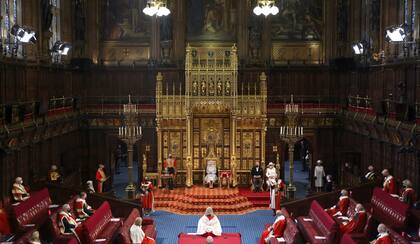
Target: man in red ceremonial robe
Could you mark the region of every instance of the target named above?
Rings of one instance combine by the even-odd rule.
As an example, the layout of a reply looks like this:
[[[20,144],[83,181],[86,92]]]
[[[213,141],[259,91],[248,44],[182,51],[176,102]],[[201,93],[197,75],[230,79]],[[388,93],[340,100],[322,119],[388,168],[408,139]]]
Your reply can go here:
[[[416,201],[416,194],[413,188],[412,189],[412,184],[410,180],[407,179],[402,182],[403,186],[403,189],[399,200],[407,204],[411,207]]]
[[[383,177],[384,175],[383,190],[386,192],[390,194],[397,194],[397,192],[395,178],[391,175],[390,174],[388,169],[384,169],[382,172]]]
[[[340,230],[342,234],[349,233],[363,233],[365,225],[366,225],[367,221],[367,214],[362,204],[357,204],[355,208],[355,213],[348,223],[341,224],[340,226]]]
[[[145,177],[145,178],[141,185],[142,203],[142,204],[145,214],[149,214],[153,212],[154,212],[153,207],[154,199],[153,190],[153,186],[152,182],[147,178],[149,177]]]
[[[342,215],[346,215],[347,213],[348,208],[350,200],[349,199],[347,190],[343,189],[341,191],[338,203],[330,208],[325,210],[330,216]]]
[[[92,215],[94,212],[94,211],[91,206],[88,205],[86,201],[87,196],[86,192],[81,192],[79,196],[76,200],[75,203],[75,207],[77,215],[77,218],[84,220],[85,219]]]
[[[172,190],[174,187],[174,178],[173,180],[175,173],[176,163],[176,159],[172,158],[172,156],[173,155],[169,154],[167,159],[165,160],[164,161],[164,169],[165,173],[169,174],[172,177],[168,179],[168,185],[170,190]]]
[[[75,229],[78,225],[78,224],[75,219],[71,213],[71,209],[69,204],[65,204],[62,206],[62,210],[59,212],[58,217],[58,223],[60,230],[61,234],[75,234]]]
[[[206,237],[207,236],[221,236],[222,234],[222,230],[220,222],[218,218],[214,213],[212,208],[210,207],[209,206],[206,210],[204,215],[200,218],[198,223],[197,228],[196,234],[199,235]]]
[[[371,244],[391,244],[392,242],[392,240],[388,233],[388,231],[387,227],[383,224],[379,224],[377,229],[379,234],[378,233],[378,237],[375,240],[371,241]]]
[[[263,231],[263,232],[258,243],[259,244],[264,244],[269,243],[270,238],[276,238],[283,237],[284,231],[286,227],[287,221],[281,210],[277,210],[276,213],[276,219],[274,223]]]
[[[23,180],[22,177],[18,177],[15,179],[15,183],[13,185],[12,190],[13,200],[16,202],[21,202],[27,200],[30,196],[26,188],[23,184]]]
[[[103,184],[108,178],[105,173],[104,170],[104,165],[100,163],[98,169],[96,173],[97,187],[97,193],[102,193],[103,191]]]

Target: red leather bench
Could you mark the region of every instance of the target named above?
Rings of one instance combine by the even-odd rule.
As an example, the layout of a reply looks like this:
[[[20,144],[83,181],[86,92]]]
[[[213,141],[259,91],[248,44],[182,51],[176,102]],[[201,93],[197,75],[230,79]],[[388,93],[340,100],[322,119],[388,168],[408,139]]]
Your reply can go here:
[[[111,243],[116,239],[117,233],[118,228],[122,226],[123,220],[122,218],[117,221],[110,220],[113,218],[111,210],[109,203],[106,200],[95,212],[92,216],[90,216],[87,220],[83,222],[82,226],[81,237],[80,235],[81,241],[85,244],[95,244],[97,239],[106,239],[100,242],[104,244],[107,243]]]
[[[298,227],[304,238],[307,242],[314,243],[328,243],[330,244],[338,242],[337,234],[338,230],[338,225],[330,215],[328,215],[316,200],[312,201],[308,216],[302,216],[297,218]],[[304,221],[308,219],[310,221]]]
[[[223,235],[212,238],[214,239],[214,244],[241,244],[241,234],[239,233],[223,233],[221,234]],[[206,237],[199,236],[195,235],[189,235],[184,233],[180,233],[178,237],[178,244],[205,244],[206,242]]]
[[[380,222],[384,223],[386,225],[390,228],[400,231],[405,229],[408,217],[409,206],[406,204],[393,197],[379,188],[375,188],[372,197],[371,202],[371,206],[373,213],[374,218]]]
[[[302,242],[300,236],[299,231],[296,224],[293,219],[289,218],[287,218],[287,223],[283,236],[284,242],[282,242],[278,240],[275,238],[271,238],[269,243],[272,244],[277,244],[281,243],[294,244],[300,243]]]
[[[14,222],[15,232],[25,232],[34,228],[38,228],[48,219],[49,213],[49,207],[51,204],[51,200],[49,194],[48,189],[45,188],[40,191],[32,193],[30,198],[16,205],[11,205],[11,211],[10,209],[11,216]]]
[[[134,222],[137,217],[140,217],[140,212],[135,208],[134,207],[130,214],[125,220],[123,224],[119,229],[118,231],[118,235],[116,243],[125,244],[131,244],[131,241],[129,231]],[[150,237],[156,240],[156,236],[157,234],[153,219],[149,218],[144,218],[142,224],[142,228],[146,236]]]

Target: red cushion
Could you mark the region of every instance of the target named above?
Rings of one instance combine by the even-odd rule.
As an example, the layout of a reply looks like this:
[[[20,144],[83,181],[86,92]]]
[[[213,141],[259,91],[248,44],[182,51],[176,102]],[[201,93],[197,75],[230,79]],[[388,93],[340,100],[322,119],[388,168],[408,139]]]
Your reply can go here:
[[[214,239],[214,243],[223,244],[241,244],[241,237],[240,233],[224,233],[220,236],[217,236],[212,239]],[[190,235],[182,233],[179,234],[178,244],[192,244],[205,243],[206,237],[199,236],[195,235]]]
[[[146,236],[150,237],[154,239],[156,239],[156,235],[157,235],[156,229],[154,225],[142,225],[142,228],[144,232],[146,235]]]
[[[100,243],[112,243],[113,239],[113,238],[117,232],[118,228],[120,228],[122,225],[122,220],[118,222],[110,222],[103,228],[101,232],[98,236],[97,239],[106,239],[106,241]]]
[[[119,235],[118,239],[118,243],[125,243],[130,244],[131,242],[129,232],[129,230],[132,225],[137,217],[140,217],[140,214],[138,210],[139,209],[133,208],[129,215],[125,220],[123,224],[119,229],[118,231]]]

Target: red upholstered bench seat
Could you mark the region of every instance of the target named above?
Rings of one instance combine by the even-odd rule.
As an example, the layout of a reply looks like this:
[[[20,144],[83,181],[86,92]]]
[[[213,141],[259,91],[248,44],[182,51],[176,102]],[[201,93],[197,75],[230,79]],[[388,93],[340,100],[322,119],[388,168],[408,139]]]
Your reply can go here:
[[[131,241],[129,232],[130,228],[134,223],[135,219],[140,216],[140,211],[139,213],[138,209],[134,208],[129,215],[125,220],[122,226],[119,228],[118,233],[118,237],[116,243],[125,244],[131,244]],[[154,224],[154,220],[149,218],[145,218],[143,219],[142,228],[143,230],[146,235],[147,236],[151,238],[156,239],[157,232]]]
[[[351,235],[349,234],[344,234],[342,238],[341,239],[340,244],[369,244],[369,242],[366,238],[360,239],[353,239]]]
[[[390,228],[395,229],[399,231],[405,229],[408,215],[409,207],[407,204],[403,203],[389,194],[385,192],[379,188],[374,188],[373,195],[371,201],[371,205],[373,213],[373,217],[380,222],[384,223]]]
[[[312,243],[337,243],[337,238],[338,224],[334,221],[330,215],[329,216],[315,199],[311,204],[310,210],[308,216],[302,216],[297,218],[298,223],[298,227],[306,241]]]
[[[95,244],[97,239],[106,239],[100,242],[104,244],[107,243],[112,243],[116,237],[118,228],[122,225],[124,219],[121,219],[114,221],[109,203],[106,201],[97,209],[96,209],[95,213],[82,223],[81,239],[84,244]]]
[[[411,242],[409,241],[395,231],[389,228],[388,227],[388,232],[392,240],[392,244],[408,244]]]

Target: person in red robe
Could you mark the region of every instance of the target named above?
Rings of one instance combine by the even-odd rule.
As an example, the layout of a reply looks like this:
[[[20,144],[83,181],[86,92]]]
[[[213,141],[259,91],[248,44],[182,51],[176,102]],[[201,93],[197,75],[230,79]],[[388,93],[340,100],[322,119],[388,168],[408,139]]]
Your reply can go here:
[[[102,193],[103,191],[103,184],[108,178],[105,173],[104,170],[104,165],[100,163],[96,173],[97,187],[97,193]]]
[[[276,219],[274,223],[263,231],[263,232],[258,243],[259,244],[264,244],[269,243],[270,238],[276,238],[283,237],[284,231],[286,227],[287,222],[286,218],[281,210],[277,210],[276,213]]]
[[[365,226],[367,222],[367,214],[362,204],[357,204],[356,207],[354,216],[351,218],[349,222],[340,225],[340,230],[342,234],[349,233],[363,233]]]
[[[343,189],[341,191],[338,203],[330,208],[325,210],[330,216],[345,215],[347,215],[347,212],[350,200],[349,199],[347,190]]]
[[[81,219],[82,220],[86,219],[94,213],[94,209],[86,203],[87,194],[86,192],[82,192],[78,195],[80,196],[75,200],[75,208],[77,216],[77,218]]]
[[[412,184],[410,180],[407,179],[402,182],[403,186],[403,189],[401,193],[400,200],[401,201],[407,204],[411,207],[416,201],[416,194],[414,189],[412,188]]]
[[[149,177],[145,177],[145,178],[141,185],[142,203],[142,204],[145,214],[149,214],[155,211],[153,209],[154,199],[153,190],[153,186],[152,182],[147,178]]]
[[[378,233],[378,237],[374,240],[369,243],[373,244],[391,244],[392,242],[392,240],[388,233],[388,231],[387,227],[383,224],[379,224],[377,229],[379,234]]]
[[[383,191],[384,191],[390,194],[397,194],[397,192],[395,178],[391,175],[390,174],[388,169],[384,169],[382,172],[382,174],[384,177],[383,187]]]

